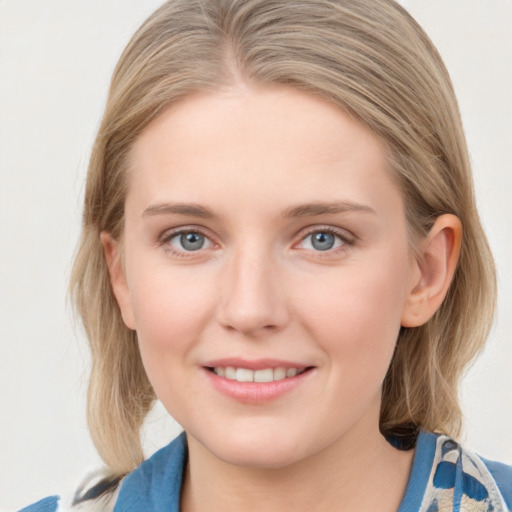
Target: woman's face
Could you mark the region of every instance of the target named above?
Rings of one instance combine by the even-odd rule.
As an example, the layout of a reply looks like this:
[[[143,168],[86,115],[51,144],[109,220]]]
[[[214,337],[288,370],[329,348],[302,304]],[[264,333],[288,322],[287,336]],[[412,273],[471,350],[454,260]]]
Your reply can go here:
[[[408,298],[420,275],[410,254],[402,197],[389,169],[383,142],[366,128],[326,101],[287,87],[256,89],[240,88],[222,92],[196,94],[174,105],[149,126],[133,146],[122,248],[125,277],[113,282],[126,324],[137,331],[142,358],[149,378],[161,402],[192,438],[220,460],[253,467],[281,467],[317,454],[329,446],[377,433],[382,383],[390,362]]]

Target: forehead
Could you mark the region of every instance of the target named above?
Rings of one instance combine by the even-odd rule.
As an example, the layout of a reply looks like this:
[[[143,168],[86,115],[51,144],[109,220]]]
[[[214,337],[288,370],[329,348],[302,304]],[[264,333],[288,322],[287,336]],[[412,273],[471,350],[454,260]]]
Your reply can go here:
[[[216,93],[196,93],[172,105],[143,132],[134,145],[130,162],[131,169],[128,202],[135,194],[143,203],[172,199],[183,201],[207,202],[216,194],[232,201],[234,195],[241,197],[240,206],[247,207],[247,201],[258,200],[261,206],[265,203],[274,204],[287,198],[304,201],[322,198],[327,200],[386,201],[390,192],[400,201],[398,190],[393,181],[385,143],[371,131],[339,108],[323,99],[288,87],[281,86],[269,88],[235,88]]]

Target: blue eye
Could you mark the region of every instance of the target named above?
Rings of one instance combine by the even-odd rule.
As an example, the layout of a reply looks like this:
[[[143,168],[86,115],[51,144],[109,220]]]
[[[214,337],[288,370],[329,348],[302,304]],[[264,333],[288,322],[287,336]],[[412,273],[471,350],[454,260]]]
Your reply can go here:
[[[306,236],[302,241],[302,248],[317,251],[328,251],[343,246],[346,242],[339,236],[332,232],[319,230],[311,233]]]
[[[184,231],[173,234],[168,240],[168,244],[179,251],[187,252],[191,252],[210,247],[211,241],[204,235],[198,232],[190,231]]]
[[[193,251],[198,250],[202,248],[205,242],[205,238],[203,235],[196,233],[187,233],[185,234],[181,234],[179,238],[181,244],[183,248],[189,251]]]
[[[328,250],[333,248],[336,240],[334,235],[332,233],[319,232],[311,234],[311,242],[313,247],[317,250],[321,251]]]

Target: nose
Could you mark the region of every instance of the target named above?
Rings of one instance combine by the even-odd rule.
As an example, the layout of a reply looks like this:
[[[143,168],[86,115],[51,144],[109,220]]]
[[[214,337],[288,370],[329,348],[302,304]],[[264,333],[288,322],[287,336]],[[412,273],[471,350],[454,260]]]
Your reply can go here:
[[[281,330],[289,320],[289,314],[286,301],[286,291],[278,265],[269,255],[262,252],[239,251],[226,266],[221,286],[220,300],[218,306],[218,321],[225,328],[252,337],[258,337]]]

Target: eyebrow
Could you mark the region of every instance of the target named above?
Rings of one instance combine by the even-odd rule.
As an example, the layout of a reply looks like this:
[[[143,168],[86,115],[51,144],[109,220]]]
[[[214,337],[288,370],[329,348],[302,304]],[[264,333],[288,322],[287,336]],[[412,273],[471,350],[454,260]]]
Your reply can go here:
[[[167,214],[179,214],[198,217],[201,218],[214,218],[215,214],[209,209],[201,205],[192,203],[160,203],[147,207],[142,214],[142,216],[169,215]]]
[[[317,202],[297,205],[287,208],[282,214],[284,218],[299,217],[317,216],[319,215],[345,213],[357,211],[358,212],[364,212],[376,214],[375,210],[368,206],[348,201],[336,201],[334,202]]]
[[[353,212],[357,211],[377,214],[371,207],[349,201],[336,201],[334,202],[317,202],[294,205],[286,209],[281,215],[285,218],[304,217]],[[147,216],[179,214],[209,219],[217,217],[213,211],[201,205],[192,203],[158,203],[145,209],[142,215]]]

